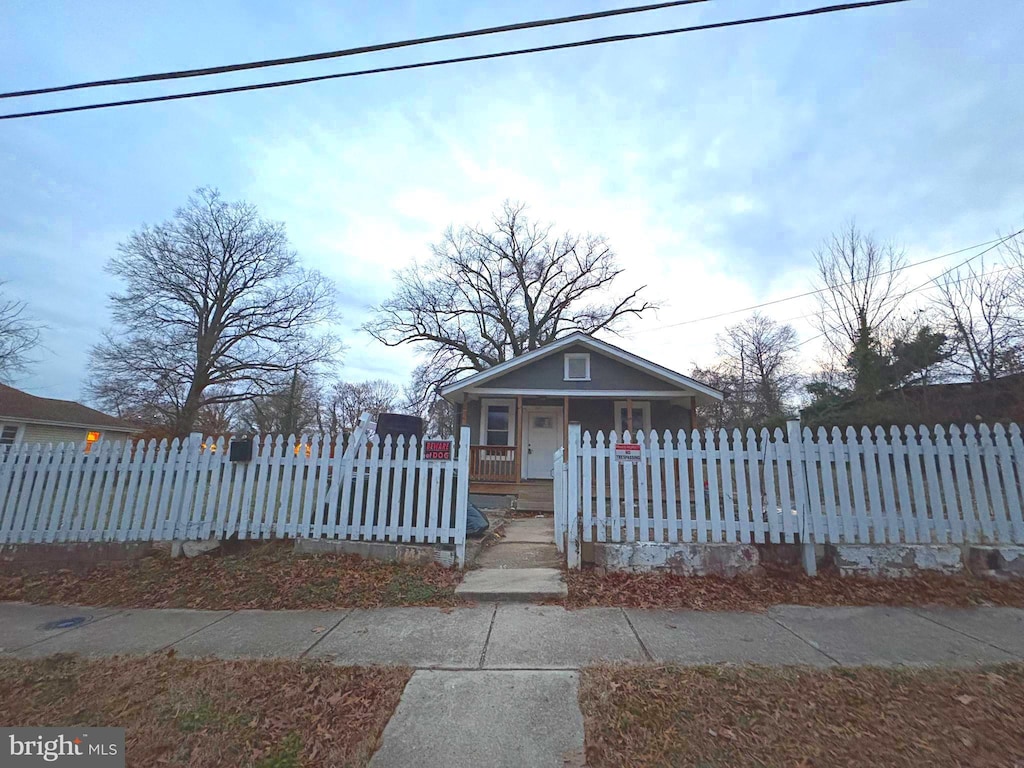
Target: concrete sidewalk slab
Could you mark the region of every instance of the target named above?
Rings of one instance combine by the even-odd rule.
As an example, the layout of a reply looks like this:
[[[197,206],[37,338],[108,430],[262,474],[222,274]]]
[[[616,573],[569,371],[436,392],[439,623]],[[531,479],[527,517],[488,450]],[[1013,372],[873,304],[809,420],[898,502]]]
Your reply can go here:
[[[828,657],[816,650],[768,617],[762,614],[688,611],[674,611],[626,610],[627,614],[637,634],[655,661],[685,664],[736,663],[753,663],[769,665],[802,665],[825,666],[832,663]]]
[[[489,567],[468,571],[455,591],[456,595],[464,599],[492,602],[530,602],[538,600],[563,598],[567,596],[567,586],[560,571],[552,567],[507,568]],[[516,545],[532,547],[537,545]]]
[[[882,607],[827,608],[795,606],[783,606],[768,610],[770,616],[841,664],[848,665],[911,666],[930,665],[961,666],[1012,661],[1014,657],[983,642],[977,641],[927,620],[910,610]]]
[[[119,609],[70,606],[44,605],[35,605],[20,603],[3,603],[0,615],[0,652],[10,653],[47,639],[75,630],[67,628],[45,629],[44,625],[51,622],[84,618],[85,622],[79,628],[117,613]]]
[[[502,671],[416,671],[407,685],[397,709],[384,731],[381,747],[370,761],[371,768],[520,768],[560,768],[583,765],[583,719],[578,706],[578,674],[574,672]]]
[[[305,653],[345,617],[349,611],[279,611],[246,610],[237,612],[197,633],[172,645],[176,653],[191,657],[214,656],[220,658],[293,658]]]
[[[598,608],[581,611],[568,611],[560,606],[499,605],[485,656],[484,668],[541,669],[572,669],[601,661],[644,662],[647,658],[619,608]]]
[[[375,664],[399,664],[422,668],[470,668],[478,666],[487,638],[494,610],[493,605],[452,609],[446,612],[436,608],[388,608],[354,611],[310,653],[310,657],[328,657],[338,664],[370,665]]]
[[[980,607],[968,609],[938,608],[928,608],[914,609],[917,614],[951,629],[988,643],[1016,656],[1024,658],[1024,609],[993,607]]]
[[[99,621],[88,624],[76,630],[58,635],[24,649],[18,655],[36,657],[59,653],[76,653],[88,656],[143,655],[157,651],[211,625],[229,615],[231,611],[200,611],[180,609],[160,609],[156,610],[127,610]]]

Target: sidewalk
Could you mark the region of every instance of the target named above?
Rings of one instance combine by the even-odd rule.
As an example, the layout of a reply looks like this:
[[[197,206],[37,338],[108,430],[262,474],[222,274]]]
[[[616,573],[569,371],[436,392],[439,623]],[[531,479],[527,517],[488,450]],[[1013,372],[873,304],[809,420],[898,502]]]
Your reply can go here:
[[[416,668],[369,764],[373,768],[395,768],[415,763],[421,768],[578,768],[584,765],[584,721],[578,705],[580,669],[597,662],[706,664],[723,662],[774,665],[924,665],[967,666],[1024,659],[1024,610],[1008,608],[937,609],[777,607],[764,614],[594,608],[568,612],[560,606],[492,604],[446,610],[431,608],[325,611],[205,611],[170,609],[128,610],[0,603],[0,654],[28,658],[64,653],[105,656],[174,650],[177,655],[231,658],[316,658],[346,665],[407,665]]]
[[[473,670],[575,670],[602,661],[633,663],[672,662],[689,665],[725,662],[773,665],[929,665],[962,666],[1024,659],[1024,609],[1002,608],[961,609],[864,607],[850,608],[775,607],[766,613],[684,612],[603,608],[568,611],[559,606],[494,604],[444,610],[433,608],[395,608],[331,611],[203,611],[168,609],[143,610],[0,604],[0,653],[34,658],[60,652],[97,656],[150,653],[172,649],[182,656],[214,656],[224,658],[325,658],[340,664],[397,664],[422,669]],[[78,620],[79,626],[50,625]]]

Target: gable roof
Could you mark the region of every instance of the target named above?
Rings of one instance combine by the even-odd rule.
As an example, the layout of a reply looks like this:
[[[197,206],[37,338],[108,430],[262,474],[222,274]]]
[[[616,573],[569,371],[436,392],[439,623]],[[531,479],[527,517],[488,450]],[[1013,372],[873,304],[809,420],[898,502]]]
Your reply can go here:
[[[8,419],[17,421],[105,429],[114,429],[127,432],[137,431],[134,426],[124,421],[73,401],[39,397],[0,383],[0,420]]]
[[[723,395],[720,391],[689,377],[659,365],[613,345],[581,332],[574,332],[554,342],[440,388],[439,394],[446,399],[451,395],[467,390],[545,357],[555,354],[562,350],[575,345],[583,346],[678,387],[690,390],[713,400],[723,400]]]

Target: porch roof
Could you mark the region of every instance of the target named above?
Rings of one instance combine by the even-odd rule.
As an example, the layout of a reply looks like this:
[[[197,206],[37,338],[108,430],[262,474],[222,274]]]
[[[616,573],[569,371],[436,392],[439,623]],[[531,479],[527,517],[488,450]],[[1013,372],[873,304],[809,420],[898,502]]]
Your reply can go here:
[[[576,332],[545,346],[519,356],[441,388],[438,393],[445,399],[456,404],[467,396],[499,396],[520,395],[529,397],[618,398],[669,399],[693,395],[703,402],[723,400],[723,395],[720,391],[689,377],[659,365],[613,345],[580,332]],[[586,390],[567,388],[551,388],[539,389],[521,388],[479,387],[484,383],[574,345],[584,346],[671,385],[676,389],[658,390],[617,389],[601,390]]]

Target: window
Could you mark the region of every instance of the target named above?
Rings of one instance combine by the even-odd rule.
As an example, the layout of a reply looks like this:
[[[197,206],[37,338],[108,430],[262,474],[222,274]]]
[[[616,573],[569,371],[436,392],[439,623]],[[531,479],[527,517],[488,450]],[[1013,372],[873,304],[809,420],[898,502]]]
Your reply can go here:
[[[615,401],[616,422],[614,427],[620,435],[628,429],[633,437],[642,430],[645,434],[651,430],[650,403],[646,401],[632,401],[632,429],[629,425],[629,414],[626,401]]]
[[[590,353],[568,353],[564,355],[564,381],[588,381],[591,379],[590,368]]]
[[[85,453],[90,453],[93,444],[100,440],[101,436],[101,432],[97,431],[89,431],[86,436],[85,443]]]
[[[514,400],[486,400],[482,402],[481,417],[481,436],[483,445],[500,446],[509,446],[515,444],[515,412]]]
[[[18,427],[13,425],[5,425],[0,428],[0,449],[5,451],[15,444],[18,434]]]

